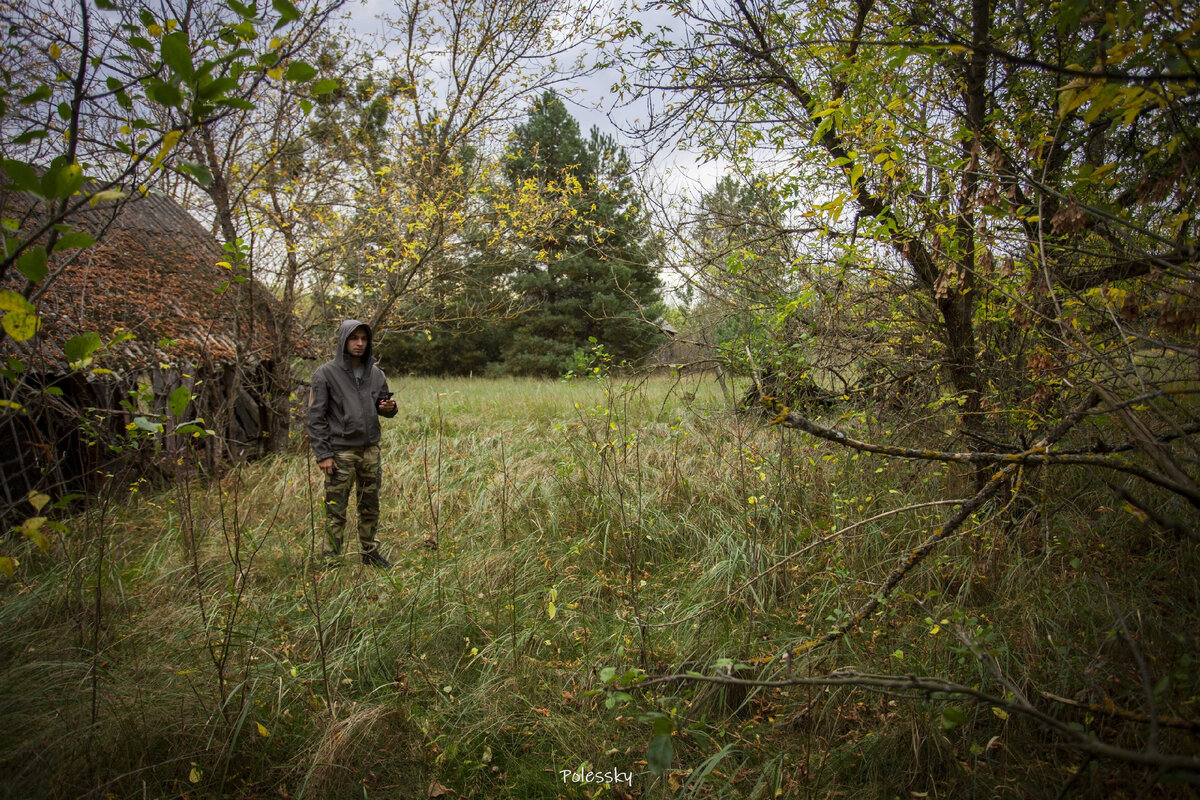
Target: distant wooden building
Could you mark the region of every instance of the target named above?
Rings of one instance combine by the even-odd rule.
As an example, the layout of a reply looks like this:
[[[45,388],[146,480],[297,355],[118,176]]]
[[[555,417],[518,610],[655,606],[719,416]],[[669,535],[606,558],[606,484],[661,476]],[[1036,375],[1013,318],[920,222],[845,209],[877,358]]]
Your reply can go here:
[[[201,448],[201,463],[211,469],[228,460],[253,456],[262,450],[264,432],[271,430],[269,415],[285,405],[291,387],[273,388],[270,374],[282,308],[264,286],[236,275],[245,273],[219,264],[230,260],[202,225],[171,199],[152,195],[131,199],[119,207],[90,209],[69,221],[73,228],[86,230],[99,239],[56,276],[53,262],[45,292],[34,297],[42,325],[36,336],[22,343],[5,336],[0,343],[0,361],[6,362],[9,374],[0,395],[11,402],[0,409],[0,468],[4,472],[1,502],[9,509],[35,487],[82,490],[95,470],[118,456],[130,427],[140,416],[143,429],[162,423],[165,433],[134,449],[143,470],[171,469],[184,442],[168,434],[182,421],[199,420],[217,435],[187,441]],[[27,231],[35,229],[38,208],[26,195],[0,193],[0,211]],[[70,365],[65,348],[70,339],[94,331],[106,345],[93,353],[91,363]],[[189,387],[193,399],[178,417],[171,415],[167,400],[180,385]],[[26,278],[11,269],[0,283],[0,289],[23,290]]]
[[[660,318],[655,323],[665,341],[648,356],[647,363],[656,370],[677,370],[684,373],[716,370],[721,367],[714,348],[711,344],[696,339],[697,332],[693,331],[690,335],[681,337],[678,330],[667,320]],[[707,339],[707,331],[702,330],[698,332],[702,338]]]

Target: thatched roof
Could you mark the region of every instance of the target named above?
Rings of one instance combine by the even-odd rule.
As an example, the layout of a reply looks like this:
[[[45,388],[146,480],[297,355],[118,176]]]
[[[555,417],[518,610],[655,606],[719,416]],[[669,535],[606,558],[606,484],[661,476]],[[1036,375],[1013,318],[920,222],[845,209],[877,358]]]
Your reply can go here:
[[[120,343],[104,356],[106,366],[130,371],[166,364],[230,363],[236,358],[238,338],[243,340],[242,357],[251,364],[269,358],[280,303],[259,283],[233,282],[234,272],[217,263],[230,260],[200,223],[174,201],[154,194],[132,198],[119,207],[88,209],[68,222],[95,235],[99,243],[78,253],[76,261],[56,277],[37,303],[43,326],[35,339],[17,344],[6,338],[3,350],[17,349],[19,357],[45,371],[67,366],[62,344],[72,337],[88,331],[96,331],[106,343],[124,330],[136,337]],[[29,197],[7,193],[0,195],[0,209],[5,217],[17,217],[25,231],[31,228]],[[25,278],[12,269],[0,288],[22,289]]]

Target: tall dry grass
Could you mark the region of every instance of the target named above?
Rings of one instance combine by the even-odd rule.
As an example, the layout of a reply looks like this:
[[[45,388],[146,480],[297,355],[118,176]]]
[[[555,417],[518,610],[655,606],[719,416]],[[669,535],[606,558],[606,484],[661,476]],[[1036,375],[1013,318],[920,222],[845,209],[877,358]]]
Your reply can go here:
[[[791,645],[829,631],[875,592],[885,575],[945,517],[958,478],[942,467],[866,458],[765,425],[760,417],[727,409],[716,385],[702,378],[613,378],[577,382],[410,379],[394,382],[402,411],[384,432],[385,487],[380,538],[395,567],[383,572],[351,562],[332,568],[318,558],[323,526],[320,475],[303,450],[239,468],[216,483],[183,485],[108,509],[103,522],[80,516],[50,554],[24,553],[20,575],[0,588],[1,790],[8,797],[431,797],[448,790],[465,797],[1055,796],[1068,781],[1076,793],[1136,792],[1156,777],[1152,771],[1087,759],[1015,714],[929,696],[875,694],[844,687],[763,688],[675,683],[613,695],[607,672],[724,674],[765,680],[850,667],[869,673],[940,675],[1002,695],[1014,686],[1042,706],[1128,748],[1145,745],[1146,726],[1103,711],[1108,708],[1198,720],[1196,545],[1160,534],[1104,500],[1082,471],[1028,476],[1017,495],[987,508],[889,598],[881,614],[799,664],[779,658]],[[671,720],[674,757],[670,771],[656,777],[645,762],[655,718]],[[574,784],[560,772],[631,771],[632,787]],[[1157,747],[1195,754],[1195,730],[1162,725]],[[886,422],[837,410],[830,420],[866,435],[883,435]],[[1150,794],[1171,794],[1174,784],[1158,782]]]

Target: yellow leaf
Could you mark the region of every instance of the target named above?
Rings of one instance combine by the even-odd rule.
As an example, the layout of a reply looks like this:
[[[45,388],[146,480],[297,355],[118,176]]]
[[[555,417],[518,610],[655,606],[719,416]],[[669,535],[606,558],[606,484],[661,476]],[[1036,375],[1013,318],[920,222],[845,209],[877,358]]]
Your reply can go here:
[[[25,311],[9,311],[0,322],[3,328],[16,342],[25,341],[33,337],[40,327],[40,320],[36,313]]]
[[[554,619],[556,615],[557,611],[556,606],[554,602],[550,602],[548,605],[548,615],[550,619]]]
[[[23,296],[11,290],[4,290],[0,292],[0,311],[15,311],[34,312],[34,307]]]
[[[202,771],[196,766],[193,765],[189,773],[189,781],[194,784],[199,783],[202,778]]]
[[[284,73],[283,67],[276,67],[268,70],[268,76],[274,80],[280,80]]]
[[[38,546],[44,552],[49,549],[50,543],[46,536],[40,531],[47,519],[46,517],[31,517],[23,522],[19,529],[20,533]]]
[[[50,497],[44,493],[30,492],[28,496],[29,501],[36,511],[40,512],[45,505],[49,502]]]
[[[111,189],[95,193],[89,200],[89,204],[95,206],[102,202],[119,200],[126,196],[126,192],[115,189]]]
[[[155,157],[152,164],[152,169],[159,168],[168,152],[177,144],[182,135],[182,131],[176,130],[170,130],[163,138],[161,149]]]
[[[257,728],[259,735],[265,738],[271,735],[269,730],[264,726],[260,723],[256,723]]]
[[[0,557],[0,571],[7,575],[10,578],[14,576],[14,572],[16,567],[20,565],[17,559],[10,557]]]
[[[998,707],[992,707],[992,711],[1000,720],[1006,720],[1010,717],[1007,711]]]
[[[50,45],[49,50],[50,57],[54,59],[58,59],[61,55],[61,47],[56,43]]]
[[[929,631],[930,636],[936,635],[940,632],[941,628],[939,624],[934,624]]]

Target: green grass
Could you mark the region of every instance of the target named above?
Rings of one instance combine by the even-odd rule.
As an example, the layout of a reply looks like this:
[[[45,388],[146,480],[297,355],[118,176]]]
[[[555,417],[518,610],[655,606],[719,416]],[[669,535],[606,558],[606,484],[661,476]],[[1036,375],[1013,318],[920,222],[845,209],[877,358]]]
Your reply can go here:
[[[215,483],[178,486],[76,517],[48,554],[22,550],[19,575],[0,589],[0,792],[9,797],[428,797],[440,785],[465,798],[625,797],[618,789],[562,781],[560,770],[632,771],[634,797],[1053,797],[1085,760],[1041,729],[1001,709],[833,687],[761,689],[681,683],[629,689],[630,701],[607,702],[604,669],[714,673],[725,658],[742,664],[736,675],[768,679],[854,667],[868,673],[939,675],[1003,696],[1005,689],[971,646],[1040,706],[1130,749],[1145,746],[1146,726],[1046,700],[1042,693],[1145,713],[1144,662],[1159,715],[1199,720],[1197,547],[1144,526],[1101,494],[1083,471],[1029,474],[1013,502],[993,504],[909,577],[881,611],[849,636],[787,667],[779,657],[789,645],[825,633],[868,598],[891,569],[949,513],[947,506],[921,506],[831,535],[886,510],[948,499],[965,481],[944,467],[868,459],[728,411],[711,380],[657,378],[645,382],[393,379],[401,413],[385,425],[382,542],[396,566],[386,574],[351,562],[332,570],[311,556],[322,545],[321,481],[303,450],[241,467]],[[1075,787],[1081,795],[1137,793],[1153,773],[1103,760],[1087,766]],[[646,764],[655,713],[674,720],[672,770],[656,777]],[[1196,734],[1163,727],[1158,747],[1195,756]],[[848,419],[861,436],[881,438],[883,425]],[[965,721],[945,729],[943,713],[960,705]],[[1158,783],[1151,795],[1187,794],[1179,784]]]

